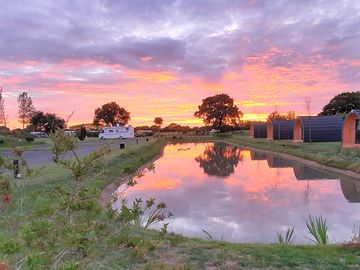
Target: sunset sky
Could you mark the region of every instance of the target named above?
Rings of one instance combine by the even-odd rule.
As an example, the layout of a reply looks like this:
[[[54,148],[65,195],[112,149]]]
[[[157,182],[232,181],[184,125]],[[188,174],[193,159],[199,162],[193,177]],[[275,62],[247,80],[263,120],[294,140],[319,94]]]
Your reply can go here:
[[[155,116],[164,117],[165,125],[173,122],[194,126],[202,123],[192,116],[203,98],[219,93],[226,93],[233,97],[246,119],[262,119],[277,107],[280,112],[295,110],[299,116],[305,112],[304,99],[311,96],[313,114],[319,113],[323,106],[335,95],[342,92],[359,90],[360,76],[360,1],[326,0],[322,1],[308,0],[241,0],[187,0],[128,0],[56,1],[34,0],[30,1],[2,0],[0,4],[0,85],[3,89],[11,127],[18,126],[16,98],[21,91],[27,91],[32,98],[36,108],[45,112],[55,113],[64,118],[75,110],[71,123],[92,122],[95,108],[113,100],[131,112],[131,125],[151,124]]]

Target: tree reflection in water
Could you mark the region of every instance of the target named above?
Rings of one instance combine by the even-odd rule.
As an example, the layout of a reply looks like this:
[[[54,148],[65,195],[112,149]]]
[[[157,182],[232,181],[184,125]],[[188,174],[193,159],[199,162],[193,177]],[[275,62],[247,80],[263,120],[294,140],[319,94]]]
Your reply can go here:
[[[214,143],[216,144],[211,144],[206,146],[205,152],[194,159],[199,163],[200,167],[204,169],[204,171],[207,175],[214,176],[222,177],[222,178],[230,176],[234,171],[239,162],[243,159],[242,151],[238,147],[226,144],[218,143]]]

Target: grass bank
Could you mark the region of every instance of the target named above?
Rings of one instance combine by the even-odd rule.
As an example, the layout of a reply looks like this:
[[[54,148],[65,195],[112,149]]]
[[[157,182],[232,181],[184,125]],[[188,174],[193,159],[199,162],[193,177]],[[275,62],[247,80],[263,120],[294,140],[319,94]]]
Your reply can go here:
[[[67,200],[74,187],[74,182],[69,171],[58,165],[47,166],[31,179],[22,179],[14,185],[13,201],[1,204],[0,237],[0,269],[148,269],[359,269],[360,249],[344,249],[339,246],[289,246],[274,244],[270,245],[252,244],[233,244],[220,241],[210,241],[183,237],[172,233],[166,234],[133,226],[128,226],[118,219],[114,212],[101,206],[99,200],[102,189],[109,184],[118,181],[120,177],[135,171],[140,166],[160,153],[165,143],[160,141],[146,144],[129,146],[124,150],[114,150],[94,168],[90,176],[81,183],[75,184],[82,186],[75,200]]]
[[[288,154],[298,157],[316,162],[323,165],[333,167],[344,170],[349,170],[360,174],[360,149],[342,149],[340,142],[311,143],[294,143],[290,141],[270,141],[266,139],[251,139],[248,132],[235,132],[215,137],[218,139],[222,139],[229,142],[245,146],[276,152]]]
[[[25,149],[29,149],[36,148],[36,146],[40,146],[41,147],[49,144],[50,140],[46,138],[35,138],[35,139],[29,136],[27,141],[26,137],[27,138],[26,136],[19,136],[19,137],[8,135],[0,135],[0,150],[11,150],[14,148],[12,147],[20,146]],[[31,140],[28,139],[30,138]]]

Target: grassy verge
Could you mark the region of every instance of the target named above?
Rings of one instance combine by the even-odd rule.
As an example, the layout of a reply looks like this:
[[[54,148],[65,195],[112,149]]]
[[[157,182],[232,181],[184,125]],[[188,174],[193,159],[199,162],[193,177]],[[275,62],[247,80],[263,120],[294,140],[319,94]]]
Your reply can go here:
[[[0,135],[0,150],[11,150],[14,148],[12,147],[20,146],[25,149],[29,149],[36,148],[36,146],[42,146],[50,144],[50,140],[46,138],[36,138],[32,141],[28,141],[23,137],[8,136]]]
[[[237,132],[226,136],[218,138],[229,142],[254,148],[289,154],[298,157],[313,161],[328,166],[360,173],[360,150],[356,149],[342,149],[340,142],[318,143],[294,143],[290,141],[269,141],[266,139],[254,139],[250,138],[248,132]]]
[[[100,206],[99,196],[103,188],[110,183],[118,181],[119,177],[134,171],[147,161],[159,154],[164,146],[164,142],[155,142],[147,144],[132,145],[123,150],[114,150],[108,158],[99,163],[88,179],[81,183],[82,188],[76,199],[70,201],[66,199],[75,186],[69,172],[58,165],[47,166],[33,179],[20,180],[14,188],[12,203],[1,204],[0,237],[0,269],[37,269],[264,269],[355,269],[359,267],[360,249],[343,249],[338,246],[301,246],[232,244],[219,241],[210,241],[186,238],[175,234],[165,234],[132,226],[127,226],[115,217],[114,212]]]

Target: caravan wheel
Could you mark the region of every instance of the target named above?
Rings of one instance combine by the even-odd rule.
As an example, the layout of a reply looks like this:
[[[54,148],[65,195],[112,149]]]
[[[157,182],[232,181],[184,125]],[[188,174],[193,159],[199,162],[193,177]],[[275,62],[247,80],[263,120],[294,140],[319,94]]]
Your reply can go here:
[[[121,136],[118,138],[121,140],[124,138]]]

